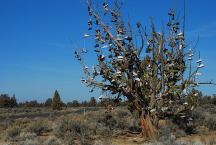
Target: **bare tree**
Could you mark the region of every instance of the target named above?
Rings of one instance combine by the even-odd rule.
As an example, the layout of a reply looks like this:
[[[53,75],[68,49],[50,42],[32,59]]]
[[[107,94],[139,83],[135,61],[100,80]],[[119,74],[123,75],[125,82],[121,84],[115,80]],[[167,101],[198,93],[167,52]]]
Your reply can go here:
[[[87,1],[89,18],[88,23],[90,33],[83,34],[84,39],[93,37],[95,40],[94,50],[97,55],[97,62],[99,63],[92,67],[92,72],[90,72],[84,61],[84,54],[87,53],[87,48],[81,49],[75,51],[75,57],[79,60],[82,65],[85,76],[81,81],[93,89],[98,88],[102,89],[103,92],[109,92],[114,95],[115,93],[120,98],[121,96],[125,96],[129,102],[130,111],[139,111],[143,136],[154,139],[156,133],[158,128],[158,123],[160,119],[173,118],[173,120],[181,120],[186,126],[192,119],[191,111],[196,107],[196,95],[191,90],[201,84],[211,84],[211,82],[205,83],[201,83],[197,81],[197,76],[202,74],[198,71],[204,67],[200,56],[199,59],[196,63],[197,65],[194,71],[192,68],[194,51],[193,48],[187,49],[188,44],[185,44],[184,17],[182,26],[176,18],[175,12],[172,8],[168,14],[170,19],[166,26],[164,26],[162,32],[157,32],[151,18],[151,31],[149,34],[139,21],[136,25],[136,29],[133,30],[130,22],[125,23],[120,11],[122,4],[115,0],[113,6],[110,6],[106,1],[98,8],[89,0]],[[188,103],[187,100],[193,100]]]

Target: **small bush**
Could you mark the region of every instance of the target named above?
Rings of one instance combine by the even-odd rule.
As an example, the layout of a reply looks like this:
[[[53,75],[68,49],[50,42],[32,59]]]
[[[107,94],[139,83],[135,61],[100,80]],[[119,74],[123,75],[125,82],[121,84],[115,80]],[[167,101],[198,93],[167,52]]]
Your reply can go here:
[[[183,130],[179,129],[177,125],[176,125],[170,121],[167,121],[167,123],[159,129],[157,140],[161,142],[165,145],[175,145],[177,144],[176,139],[176,137],[181,137],[186,136],[186,134]]]
[[[130,122],[131,120],[129,112],[121,110],[116,113],[118,114],[115,114],[114,119],[116,120],[116,124],[115,127],[118,131],[120,128],[120,130],[124,130],[128,129],[129,125],[130,127]]]
[[[7,136],[6,137],[7,139],[12,141],[16,139],[16,137],[20,134],[21,130],[21,128],[16,126],[14,126],[10,128],[7,130]]]
[[[27,118],[19,118],[21,119],[17,119],[13,125],[15,126],[19,126],[21,128],[26,128],[31,122],[31,120]]]
[[[140,120],[136,118],[130,118],[129,124],[129,128],[128,128],[130,132],[141,132],[142,129],[140,127]]]
[[[117,117],[121,118],[125,118],[129,116],[130,116],[129,112],[128,112],[124,110],[119,110],[116,115]]]
[[[128,121],[123,118],[119,118],[115,120],[117,121],[115,127],[116,125],[116,129],[124,130],[128,129],[129,123],[127,122]]]
[[[216,109],[214,108],[216,107],[213,107],[207,104],[207,105],[200,107],[194,111],[193,116],[195,124],[197,127],[200,126],[204,126],[208,128],[210,130],[216,130],[216,118],[215,113],[214,113]],[[198,132],[200,131],[198,130],[197,130]]]
[[[67,119],[65,119],[61,121],[60,120],[59,125],[54,126],[54,134],[58,137],[65,141],[69,141],[68,144],[72,145],[74,140],[79,140],[80,144],[88,144],[86,143],[91,142],[91,138],[92,132],[89,127],[88,125],[83,122],[77,121],[74,120],[74,121]]]
[[[28,139],[24,141],[19,144],[20,145],[40,145],[38,141],[35,139]]]
[[[103,138],[103,139],[95,141],[94,145],[112,145],[112,140],[109,138]]]
[[[106,114],[106,115],[99,118],[98,117],[97,124],[97,129],[96,131],[98,135],[103,136],[107,138],[109,138],[113,136],[114,130],[115,130],[117,121],[116,121],[114,117],[109,114]]]
[[[56,123],[58,124],[54,124],[54,129],[53,127],[54,133],[57,137],[62,139],[64,140],[68,135],[73,136],[74,139],[73,133],[72,130],[73,130],[72,123],[73,122],[65,119],[63,120]]]
[[[103,117],[98,119],[98,124],[102,125],[103,126],[107,127],[112,130],[114,129],[117,122],[113,116],[109,114],[108,114],[104,116]]]
[[[54,137],[49,137],[48,140],[47,140],[42,144],[45,145],[62,145],[61,141],[58,139]]]
[[[42,121],[35,121],[31,123],[30,123],[28,127],[26,128],[26,132],[36,133],[37,135],[37,136],[42,134],[43,133],[48,131],[48,124],[46,122]]]
[[[216,118],[210,117],[208,118],[207,119],[206,117],[205,124],[209,129],[210,130],[216,130]]]
[[[27,140],[32,140],[37,137],[36,133],[26,132],[21,132],[20,135],[20,140],[24,141]]]

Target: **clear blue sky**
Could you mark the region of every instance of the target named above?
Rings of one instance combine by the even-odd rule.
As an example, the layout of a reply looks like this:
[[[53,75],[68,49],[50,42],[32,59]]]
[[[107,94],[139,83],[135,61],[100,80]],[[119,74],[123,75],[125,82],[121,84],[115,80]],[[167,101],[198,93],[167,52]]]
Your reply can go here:
[[[8,93],[9,95],[16,94],[18,101],[31,100],[35,99],[42,101],[53,95],[55,89],[59,90],[61,96],[64,101],[74,100],[72,99],[85,100],[92,96],[99,97],[98,93],[89,94],[88,89],[79,82],[82,75],[80,64],[73,58],[73,50],[74,44],[83,48],[83,43],[82,34],[87,32],[87,22],[88,18],[87,11],[85,4],[85,0],[0,0],[0,93]],[[195,41],[200,34],[200,40],[196,50],[201,51],[207,67],[202,71],[203,75],[202,80],[216,80],[216,68],[215,64],[216,60],[216,0],[187,0],[186,5],[187,23],[186,28],[188,41]],[[173,0],[124,0],[123,14],[130,18],[134,26],[136,21],[140,21],[145,25],[149,25],[149,17],[152,16],[156,24],[158,32],[161,30],[162,21],[166,22],[167,18],[167,13],[173,5]],[[212,94],[216,93],[216,86],[202,87],[204,94]],[[183,11],[183,0],[177,0],[177,7],[180,15]],[[90,56],[89,60],[93,60]],[[90,47],[87,42],[88,47]]]

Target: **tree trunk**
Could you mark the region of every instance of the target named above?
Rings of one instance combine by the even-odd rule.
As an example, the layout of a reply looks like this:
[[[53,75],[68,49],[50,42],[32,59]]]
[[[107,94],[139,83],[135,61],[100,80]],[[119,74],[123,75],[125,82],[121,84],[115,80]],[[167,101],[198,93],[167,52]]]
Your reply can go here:
[[[143,111],[142,112],[140,118],[141,127],[142,129],[142,134],[141,132],[142,137],[143,137],[150,140],[155,140],[156,138],[156,132],[157,132],[155,127],[152,122],[149,114],[145,115]]]

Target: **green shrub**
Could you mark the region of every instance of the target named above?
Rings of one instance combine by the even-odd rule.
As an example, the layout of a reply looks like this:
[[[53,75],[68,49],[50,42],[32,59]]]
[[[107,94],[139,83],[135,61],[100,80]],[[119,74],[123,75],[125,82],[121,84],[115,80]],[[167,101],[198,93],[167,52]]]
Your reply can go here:
[[[6,138],[9,140],[14,141],[19,134],[20,134],[21,130],[21,128],[16,126],[11,126],[13,127],[9,128],[8,127],[7,134]]]
[[[55,110],[61,110],[62,108],[62,104],[60,96],[57,90],[56,90],[53,97],[52,102],[52,109]]]

